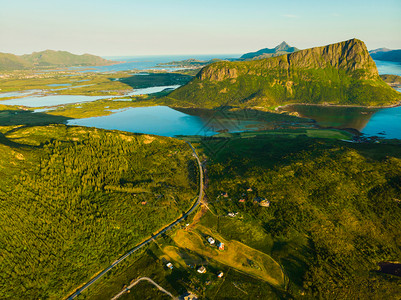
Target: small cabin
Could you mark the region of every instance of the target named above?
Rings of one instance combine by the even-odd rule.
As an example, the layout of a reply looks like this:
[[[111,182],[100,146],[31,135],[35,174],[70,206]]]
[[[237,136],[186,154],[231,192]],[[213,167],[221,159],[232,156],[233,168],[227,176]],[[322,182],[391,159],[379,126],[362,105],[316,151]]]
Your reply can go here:
[[[218,277],[221,278],[225,275],[224,274],[223,272],[219,272]]]
[[[205,273],[206,273],[206,268],[203,266],[201,266],[201,267],[197,269],[197,272],[202,274]]]
[[[173,264],[170,262],[166,264],[167,267],[172,270],[173,268]]]
[[[220,242],[218,244],[218,249],[222,251],[224,250],[224,243]]]
[[[215,240],[211,237],[208,237],[207,241],[208,241],[210,245],[214,245],[215,244]]]

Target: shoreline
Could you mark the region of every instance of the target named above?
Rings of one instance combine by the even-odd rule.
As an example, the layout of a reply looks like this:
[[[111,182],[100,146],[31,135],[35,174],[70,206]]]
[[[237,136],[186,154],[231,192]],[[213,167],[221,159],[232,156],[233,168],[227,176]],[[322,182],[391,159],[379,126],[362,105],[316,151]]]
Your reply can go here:
[[[397,107],[401,106],[401,101],[397,103],[392,105],[376,106],[353,105],[330,104],[320,104],[300,103],[292,103],[276,107],[275,110],[277,111],[286,107],[291,106],[297,105],[301,106],[312,106],[331,107],[346,107],[374,109],[391,108]]]

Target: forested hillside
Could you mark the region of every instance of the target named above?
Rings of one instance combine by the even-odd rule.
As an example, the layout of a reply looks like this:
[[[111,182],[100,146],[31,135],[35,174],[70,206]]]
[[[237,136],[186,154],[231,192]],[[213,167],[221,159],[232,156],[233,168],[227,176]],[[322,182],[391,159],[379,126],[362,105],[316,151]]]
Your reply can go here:
[[[206,150],[212,159],[208,167],[209,181],[208,196],[209,205],[219,218],[216,222],[211,220],[204,222],[227,238],[237,240],[262,251],[279,261],[289,279],[288,290],[295,298],[302,295],[316,299],[399,299],[401,295],[401,277],[394,275],[401,267],[399,260],[401,256],[401,153],[399,145],[356,145],[324,140],[313,140],[305,137],[291,138],[277,137],[225,140],[225,146],[221,147],[222,140],[205,141],[205,150],[222,148],[217,154]],[[393,275],[381,273],[379,265],[384,262],[397,262],[393,268]],[[261,198],[271,202],[269,207],[260,206]],[[229,212],[239,213],[235,216],[227,217]]]
[[[3,230],[0,239],[0,299],[60,299],[151,234],[178,217],[191,206],[197,193],[197,169],[191,150],[186,143],[168,138],[58,125],[52,126],[18,128],[1,127],[0,146],[0,226]]]

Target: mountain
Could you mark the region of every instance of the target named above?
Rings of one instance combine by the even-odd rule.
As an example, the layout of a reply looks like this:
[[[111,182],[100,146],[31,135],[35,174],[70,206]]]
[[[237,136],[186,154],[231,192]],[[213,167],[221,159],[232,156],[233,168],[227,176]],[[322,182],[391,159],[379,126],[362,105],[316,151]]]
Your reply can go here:
[[[392,50],[385,48],[378,48],[380,49],[376,49],[369,52],[373,59],[385,61],[400,62],[401,62],[401,49],[396,50]]]
[[[387,52],[392,50],[391,49],[385,48],[380,48],[372,50],[369,51],[370,55],[377,53],[383,52]]]
[[[286,55],[259,60],[234,62],[217,62],[204,67],[190,83],[174,91],[169,95],[171,102],[185,106],[212,108],[228,105],[242,107],[252,107],[265,108],[294,103],[353,105],[386,105],[398,103],[401,99],[401,94],[390,87],[380,78],[374,61],[370,56],[363,41],[355,39],[325,46],[302,50]]]
[[[18,70],[36,67],[57,67],[80,66],[95,66],[115,64],[117,62],[107,60],[97,56],[88,54],[76,55],[66,51],[44,50],[46,51],[37,52],[20,56],[4,53],[0,53],[0,70],[6,71],[7,70]]]
[[[294,47],[290,47],[284,40],[283,42],[274,48],[271,49],[267,48],[262,49],[258,51],[254,52],[247,53],[241,56],[240,59],[247,60],[256,59],[260,59],[277,56],[288,54],[294,52],[299,51],[300,50]]]
[[[24,69],[32,67],[30,63],[19,56],[13,54],[5,53],[0,53],[0,71],[13,70]]]
[[[111,63],[115,63],[97,56],[88,54],[78,55],[73,54],[65,51],[44,50],[46,51],[37,52],[27,55],[23,55],[22,58],[36,66],[73,66],[77,65],[86,66],[93,66],[106,65]]]

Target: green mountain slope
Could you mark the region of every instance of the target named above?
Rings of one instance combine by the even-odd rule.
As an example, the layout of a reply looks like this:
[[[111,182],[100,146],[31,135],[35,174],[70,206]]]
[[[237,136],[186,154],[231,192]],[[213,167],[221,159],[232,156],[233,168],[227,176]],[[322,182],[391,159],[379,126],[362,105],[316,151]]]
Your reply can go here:
[[[117,62],[104,59],[98,56],[87,54],[77,55],[64,51],[44,50],[46,51],[37,52],[20,56],[4,53],[0,53],[0,70],[4,71],[21,70],[36,67],[57,67],[80,66],[97,66],[114,64]]]
[[[293,103],[302,103],[321,104],[325,103],[345,105],[386,105],[398,103],[401,99],[401,94],[390,87],[380,78],[375,64],[363,42],[357,39],[353,39],[331,45],[303,50],[283,56],[253,61],[231,62],[218,62],[204,67],[190,83],[176,90],[169,95],[175,102],[180,101],[183,106],[195,106],[209,108],[218,107],[224,105],[232,105],[242,107],[268,107]]]
[[[13,54],[5,53],[0,53],[0,71],[16,70],[21,69],[25,69],[31,67],[33,65],[19,56]]]
[[[241,56],[240,59],[249,60],[260,59],[283,55],[298,51],[300,50],[295,47],[292,47],[288,45],[284,40],[283,42],[274,48],[266,48],[253,52],[247,53]]]

